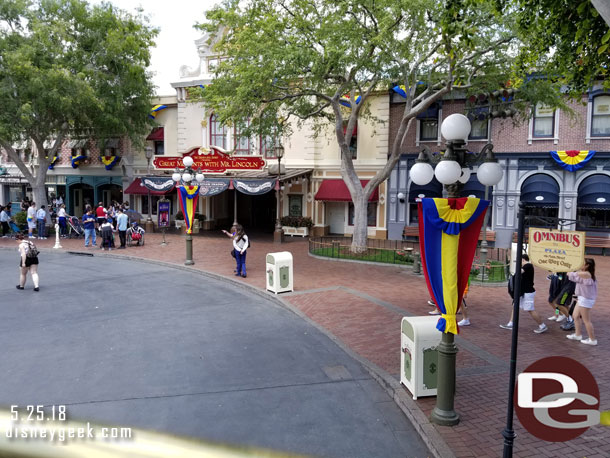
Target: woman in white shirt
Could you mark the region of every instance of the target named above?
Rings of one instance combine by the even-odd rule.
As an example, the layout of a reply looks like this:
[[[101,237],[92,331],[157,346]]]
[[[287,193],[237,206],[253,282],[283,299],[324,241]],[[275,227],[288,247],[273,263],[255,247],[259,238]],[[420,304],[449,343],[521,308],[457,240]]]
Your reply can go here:
[[[60,229],[60,236],[63,238],[67,237],[67,222],[66,218],[67,216],[64,203],[59,206],[59,209],[57,214],[59,227]]]
[[[237,265],[236,276],[241,276],[245,279],[247,275],[246,272],[246,251],[249,246],[249,242],[248,237],[244,232],[243,226],[238,223],[235,227],[235,234],[233,237],[233,244],[235,251],[236,261]]]
[[[39,291],[39,277],[37,271],[39,262],[38,257],[28,257],[27,254],[31,246],[34,246],[32,242],[25,240],[23,234],[17,234],[16,239],[19,244],[18,248],[20,255],[20,277],[19,284],[15,287],[20,290],[23,290],[26,282],[28,270],[30,272],[34,286],[34,291]]]

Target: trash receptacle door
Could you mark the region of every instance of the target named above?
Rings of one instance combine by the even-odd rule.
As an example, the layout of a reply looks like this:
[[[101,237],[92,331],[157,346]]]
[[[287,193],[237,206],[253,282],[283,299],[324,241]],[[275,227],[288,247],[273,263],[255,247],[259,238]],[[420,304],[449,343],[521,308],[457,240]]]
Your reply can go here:
[[[280,287],[283,288],[287,288],[289,285],[289,267],[287,266],[283,266],[279,268],[280,283]]]
[[[411,353],[409,349],[405,347],[404,349],[403,347],[404,369],[404,375],[405,379],[409,381],[411,383],[413,382],[411,378],[412,376],[412,358]]]
[[[435,346],[432,348],[428,348],[423,350],[423,382],[427,389],[437,389],[438,367],[438,352]]]
[[[273,269],[268,269],[268,283],[270,287],[272,287],[274,286],[273,277]]]

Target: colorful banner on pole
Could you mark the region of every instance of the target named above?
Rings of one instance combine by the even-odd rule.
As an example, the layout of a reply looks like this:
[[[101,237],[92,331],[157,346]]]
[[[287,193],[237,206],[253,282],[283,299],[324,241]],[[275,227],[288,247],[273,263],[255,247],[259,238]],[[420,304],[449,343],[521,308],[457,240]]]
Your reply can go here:
[[[177,189],[181,209],[185,219],[186,229],[187,234],[192,234],[192,224],[193,222],[196,204],[196,199],[199,193],[199,186],[179,186]]]
[[[467,198],[423,198],[418,206],[420,250],[423,271],[430,294],[442,315],[436,326],[441,332],[457,334],[458,330],[456,319],[456,314],[462,301],[464,291],[467,285],[481,228],[489,201],[465,197]]]
[[[592,159],[596,152],[593,150],[584,150],[580,151],[576,150],[568,150],[564,151],[550,151],[551,156],[563,169],[573,172],[582,168]]]

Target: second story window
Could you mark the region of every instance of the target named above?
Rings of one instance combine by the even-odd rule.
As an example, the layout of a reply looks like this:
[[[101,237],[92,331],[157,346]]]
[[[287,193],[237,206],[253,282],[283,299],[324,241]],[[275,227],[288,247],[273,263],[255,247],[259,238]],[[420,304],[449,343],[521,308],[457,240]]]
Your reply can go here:
[[[594,98],[593,103],[591,131],[591,136],[599,136],[610,137],[610,95],[602,95]]]
[[[226,126],[220,124],[218,119],[214,113],[210,117],[210,146],[217,146],[223,149],[226,149],[226,144],[227,130]]]
[[[544,137],[552,138],[554,134],[554,123],[555,113],[553,108],[545,106],[541,104],[537,104],[535,110],[533,120],[533,129],[532,133],[534,138],[546,138]]]
[[[438,141],[438,131],[439,121],[438,123],[439,108],[439,104],[433,104],[417,116],[417,120],[419,121],[419,141]]]
[[[250,138],[240,133],[249,126],[249,121],[245,122],[247,123],[236,124],[234,132],[234,145],[236,155],[251,155],[251,145]]]

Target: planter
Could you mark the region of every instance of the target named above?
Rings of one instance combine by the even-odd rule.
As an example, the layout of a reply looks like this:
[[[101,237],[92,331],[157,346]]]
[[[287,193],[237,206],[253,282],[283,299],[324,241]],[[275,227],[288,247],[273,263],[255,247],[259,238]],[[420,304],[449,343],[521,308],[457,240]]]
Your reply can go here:
[[[175,220],[175,226],[177,229],[181,229],[181,232],[184,233],[186,232],[186,225],[184,220]],[[199,220],[194,218],[193,222],[192,233],[194,234],[199,233],[200,227]]]
[[[297,236],[307,237],[309,234],[309,228],[307,227],[298,227],[286,226],[282,226],[283,232],[284,230],[284,235]]]

